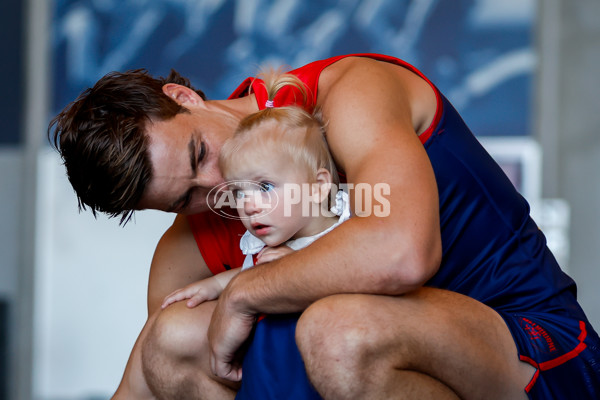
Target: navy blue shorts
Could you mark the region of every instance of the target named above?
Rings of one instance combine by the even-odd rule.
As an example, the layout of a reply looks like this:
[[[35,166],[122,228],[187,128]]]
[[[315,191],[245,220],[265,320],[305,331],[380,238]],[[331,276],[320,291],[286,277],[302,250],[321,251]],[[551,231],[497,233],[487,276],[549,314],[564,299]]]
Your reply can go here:
[[[597,334],[587,322],[576,320],[559,315],[531,312],[516,314],[504,313],[500,312],[512,334],[518,350],[520,359],[535,367],[536,371],[530,383],[525,389],[530,399],[537,400],[561,400],[570,399],[585,400],[600,399],[600,341]]]
[[[532,313],[511,314],[499,312],[507,324],[514,338],[521,360],[529,363],[537,369],[528,387],[524,388],[531,400],[595,400],[600,399],[600,338],[588,323],[556,315],[541,313]],[[303,363],[295,342],[295,329],[299,313],[290,315],[270,315],[261,320],[256,327],[243,362],[243,376],[241,388],[236,399],[241,400],[259,399],[264,400],[317,400],[321,399],[308,380]]]
[[[318,400],[322,399],[309,382],[302,359],[295,342],[295,329],[300,314],[268,315],[257,323],[242,364],[242,383],[236,398],[238,400]]]

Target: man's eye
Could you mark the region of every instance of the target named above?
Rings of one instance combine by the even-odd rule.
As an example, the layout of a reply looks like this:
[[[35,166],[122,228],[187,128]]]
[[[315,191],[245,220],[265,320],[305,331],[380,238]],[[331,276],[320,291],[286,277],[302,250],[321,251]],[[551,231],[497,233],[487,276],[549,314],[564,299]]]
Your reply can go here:
[[[190,191],[188,191],[186,196],[181,204],[180,203],[179,210],[181,211],[185,210],[189,205],[192,199],[192,192]]]
[[[206,154],[206,147],[204,143],[205,142],[201,142],[200,148],[198,154],[198,159],[197,157],[198,163],[201,163],[204,158]]]
[[[260,190],[263,192],[267,192],[273,189],[274,189],[274,185],[272,183],[268,182],[261,182],[260,185]]]
[[[233,192],[234,197],[237,199],[243,199],[245,197],[245,193],[241,190],[237,189],[234,189]]]

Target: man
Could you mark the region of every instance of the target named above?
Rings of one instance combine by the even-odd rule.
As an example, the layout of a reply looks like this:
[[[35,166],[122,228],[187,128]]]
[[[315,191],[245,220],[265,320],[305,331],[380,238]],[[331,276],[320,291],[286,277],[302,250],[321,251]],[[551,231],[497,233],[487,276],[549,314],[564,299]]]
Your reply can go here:
[[[160,310],[163,297],[182,286],[240,264],[231,242],[237,243],[237,226],[207,211],[213,204],[207,194],[223,181],[216,163],[221,145],[231,136],[241,118],[265,107],[266,95],[260,81],[245,81],[228,100],[209,101],[174,75],[161,82],[139,72],[107,76],[55,119],[56,139],[81,205],[127,218],[134,209],[152,208],[180,214],[158,244],[151,268],[148,296],[149,318],[134,348],[115,398],[233,398],[240,382],[239,351],[254,326],[257,315],[302,312],[296,331],[296,341],[312,384],[324,399],[430,398],[445,399],[594,398],[598,388],[598,338],[576,301],[574,282],[560,270],[528,213],[528,206],[473,137],[449,102],[413,67],[389,56],[359,55],[322,60],[293,71],[306,85],[312,96],[304,106],[311,111],[318,107],[327,123],[327,141],[336,162],[350,184],[371,186],[386,183],[389,205],[385,218],[370,212],[349,221],[305,249],[258,268],[242,272],[226,286],[219,300],[190,309],[179,303]],[[302,101],[292,93],[275,100],[275,106]]]

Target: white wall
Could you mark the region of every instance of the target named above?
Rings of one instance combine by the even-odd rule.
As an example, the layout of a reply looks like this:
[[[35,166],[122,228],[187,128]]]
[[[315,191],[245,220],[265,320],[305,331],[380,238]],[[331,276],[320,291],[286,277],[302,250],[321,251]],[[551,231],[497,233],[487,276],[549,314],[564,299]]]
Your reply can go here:
[[[17,285],[17,272],[16,268],[18,257],[18,242],[19,238],[18,231],[14,228],[18,226],[18,214],[21,189],[20,179],[22,172],[22,151],[17,147],[0,147],[0,189],[0,205],[3,210],[0,226],[0,298],[12,298],[16,295]]]
[[[8,334],[8,359],[2,360],[2,371],[10,376],[0,376],[6,382],[0,382],[0,387],[10,393],[16,385],[15,382],[21,374],[15,370],[21,349],[15,339],[19,333],[16,331],[19,288],[20,245],[21,241],[20,216],[23,187],[22,181],[23,169],[23,149],[19,146],[4,147],[0,146],[0,292],[0,300],[8,304],[8,326],[0,324],[3,334]],[[5,393],[0,393],[1,398]],[[24,345],[29,346],[30,342]]]
[[[117,386],[132,346],[146,318],[146,290],[148,273],[153,250],[160,236],[172,221],[173,216],[165,213],[146,211],[137,213],[135,219],[124,227],[118,226],[118,220],[100,216],[96,221],[90,212],[78,213],[76,199],[57,154],[47,148],[39,154],[39,208],[37,221],[34,337],[36,345],[34,352],[34,396],[38,399],[79,399],[93,396],[108,397]]]
[[[558,87],[556,122],[558,133],[556,141],[557,153],[555,168],[556,174],[547,177],[544,183],[556,190],[554,194],[568,201],[572,209],[570,267],[571,274],[578,284],[580,302],[597,331],[600,330],[600,245],[600,180],[597,175],[600,170],[600,135],[598,131],[600,126],[600,75],[597,70],[600,63],[600,25],[597,20],[600,15],[600,2],[596,0],[583,0],[573,1],[561,0],[559,9],[560,19],[560,39],[558,43],[560,79]]]

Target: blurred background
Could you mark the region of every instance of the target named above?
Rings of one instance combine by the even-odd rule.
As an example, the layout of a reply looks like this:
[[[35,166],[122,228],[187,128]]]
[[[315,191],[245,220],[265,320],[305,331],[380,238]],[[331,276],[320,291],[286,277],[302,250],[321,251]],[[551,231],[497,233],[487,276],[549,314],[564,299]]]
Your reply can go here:
[[[163,77],[174,67],[212,98],[224,98],[245,78],[254,74],[261,65],[298,67],[314,60],[345,53],[376,52],[397,56],[417,66],[446,94],[532,206],[534,217],[548,237],[549,245],[565,269],[578,283],[580,301],[597,330],[600,326],[600,268],[600,183],[596,175],[600,168],[600,76],[597,72],[600,61],[600,1],[588,0],[270,0],[3,0],[0,6],[0,70],[5,94],[0,102],[0,400],[63,400],[108,399],[118,384],[130,350],[146,318],[146,285],[153,248],[174,216],[150,211],[139,212],[126,227],[118,227],[118,221],[77,212],[77,203],[59,158],[49,147],[45,132],[50,118],[108,71],[143,68]]]

